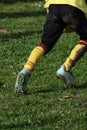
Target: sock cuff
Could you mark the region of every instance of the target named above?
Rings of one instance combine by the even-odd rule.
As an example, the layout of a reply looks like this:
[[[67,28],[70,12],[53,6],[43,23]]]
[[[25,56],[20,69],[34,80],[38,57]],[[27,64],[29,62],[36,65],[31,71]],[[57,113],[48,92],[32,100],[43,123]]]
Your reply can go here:
[[[48,51],[46,47],[43,43],[38,44],[38,47],[42,47],[44,50],[44,54],[48,53]]]
[[[87,46],[87,40],[81,40],[80,39],[79,44]]]

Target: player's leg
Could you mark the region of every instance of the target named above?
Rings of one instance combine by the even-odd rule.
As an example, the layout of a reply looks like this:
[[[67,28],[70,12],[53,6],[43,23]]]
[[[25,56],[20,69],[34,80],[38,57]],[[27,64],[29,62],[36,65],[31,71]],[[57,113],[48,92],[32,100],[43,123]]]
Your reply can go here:
[[[27,87],[26,89],[27,85],[27,84],[32,72],[37,63],[44,53],[45,51],[43,50],[45,49],[39,46],[38,46],[34,48],[31,53],[27,61],[24,66],[24,67],[19,73],[16,80],[15,87],[15,92],[19,94],[23,93],[27,93],[26,92]]]
[[[25,64],[23,69],[19,72],[16,82],[15,87],[15,91],[18,93],[24,93],[26,89],[27,83],[34,68],[37,64],[38,62],[44,54],[46,54],[52,49],[59,37],[63,31],[65,26],[67,25],[65,24],[61,21],[62,22],[58,22],[57,17],[55,14],[54,9],[55,8],[51,8],[50,10],[49,8],[49,13],[47,14],[47,18],[45,23],[44,25],[42,38],[41,42],[38,46],[34,48],[32,52],[31,52],[29,57],[26,63]]]
[[[74,77],[71,71],[72,68],[76,63],[80,58],[81,60],[81,58],[85,53],[87,50],[87,41],[81,40],[80,40],[79,44],[77,44],[71,52],[69,56],[64,63],[58,70],[56,74],[58,78],[62,78],[67,84],[68,85],[72,86],[76,86],[74,79]]]
[[[63,78],[67,83],[68,84],[72,86],[76,85],[75,84],[75,82],[73,76],[71,72],[72,67],[74,66],[79,59],[81,59],[81,58],[85,53],[87,50],[87,20],[83,12],[77,9],[72,13],[71,14],[73,15],[68,16],[70,15],[65,15],[64,20],[66,21],[64,22],[70,23],[71,26],[76,33],[80,36],[80,40],[79,44],[76,45],[71,52],[69,56],[64,63],[58,70],[57,72],[57,76]]]

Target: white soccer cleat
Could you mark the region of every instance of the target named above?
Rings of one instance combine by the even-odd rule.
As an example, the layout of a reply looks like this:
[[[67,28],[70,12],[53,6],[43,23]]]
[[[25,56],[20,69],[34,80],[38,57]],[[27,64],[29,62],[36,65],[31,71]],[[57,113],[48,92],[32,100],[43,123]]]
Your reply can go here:
[[[57,78],[59,78],[63,80],[67,85],[72,86],[76,86],[74,79],[74,77],[72,73],[73,72],[67,72],[66,73],[65,68],[63,64],[57,71],[56,74]]]
[[[24,93],[25,94],[26,94],[26,90],[28,81],[30,76],[31,75],[27,73],[25,74],[24,74],[20,72],[19,73],[16,80],[15,87],[15,93],[19,94],[19,95]]]

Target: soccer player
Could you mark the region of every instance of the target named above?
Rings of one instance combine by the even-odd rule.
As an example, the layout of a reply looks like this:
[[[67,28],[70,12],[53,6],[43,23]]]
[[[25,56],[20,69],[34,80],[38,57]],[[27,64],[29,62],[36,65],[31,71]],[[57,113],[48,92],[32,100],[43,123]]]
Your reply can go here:
[[[41,43],[34,48],[31,53],[27,61],[24,66],[24,67],[19,73],[16,80],[15,87],[15,92],[18,93],[25,93],[28,81],[33,71],[33,70],[42,56],[48,53],[53,48],[57,41],[60,37],[63,32],[64,29],[69,25],[79,36],[79,41],[73,49],[70,54],[65,61],[57,71],[56,74],[57,77],[63,79],[67,85],[74,86],[75,86],[75,81],[73,76],[71,72],[72,67],[73,67],[80,58],[84,55],[87,50],[87,21],[86,17],[87,9],[87,0],[47,0],[49,1],[45,0],[47,1],[44,6],[47,9],[49,9],[45,23],[43,29],[43,33],[41,39]]]

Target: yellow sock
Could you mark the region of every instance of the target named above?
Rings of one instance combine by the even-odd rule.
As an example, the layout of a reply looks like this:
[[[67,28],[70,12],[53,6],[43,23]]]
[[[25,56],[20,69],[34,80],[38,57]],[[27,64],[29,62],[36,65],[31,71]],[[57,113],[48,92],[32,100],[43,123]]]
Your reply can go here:
[[[86,46],[82,44],[77,44],[71,52],[71,53],[64,63],[64,65],[66,69],[66,71],[70,71],[71,69],[78,60],[82,57],[85,52],[85,48]]]
[[[29,57],[27,61],[24,66],[25,69],[32,71],[37,63],[44,53],[45,51],[43,50],[45,49],[39,46],[35,47],[37,48],[34,48]]]

